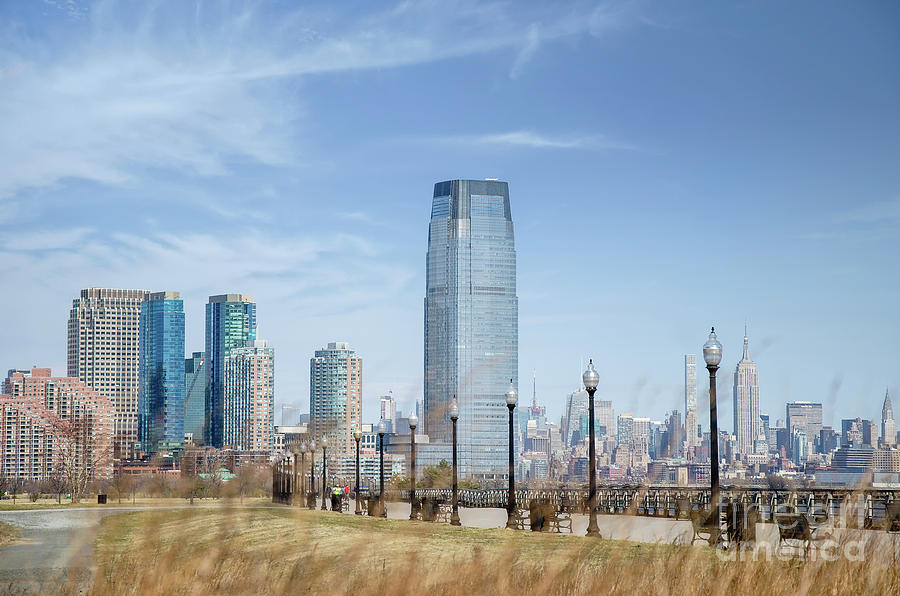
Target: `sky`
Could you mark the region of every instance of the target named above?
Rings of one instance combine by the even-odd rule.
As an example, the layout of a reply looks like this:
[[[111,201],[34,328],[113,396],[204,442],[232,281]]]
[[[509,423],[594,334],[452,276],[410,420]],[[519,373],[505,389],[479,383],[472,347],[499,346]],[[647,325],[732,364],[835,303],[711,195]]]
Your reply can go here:
[[[241,292],[256,297],[259,335],[276,349],[276,424],[284,403],[308,411],[308,359],[329,341],[348,341],[363,358],[363,421],[378,420],[378,397],[390,390],[406,412],[422,394],[425,255],[433,184],[451,178],[498,178],[509,182],[518,258],[520,395],[529,400],[534,373],[538,400],[558,419],[589,357],[600,372],[599,397],[613,400],[616,411],[662,419],[668,409],[683,409],[683,354],[699,354],[712,324],[725,348],[718,388],[720,428],[731,429],[731,384],[746,324],[759,373],[761,412],[783,419],[787,400],[822,401],[826,424],[857,416],[878,420],[887,387],[900,409],[900,9],[896,2],[468,2],[103,2],[22,1],[0,5],[0,369],[48,366],[65,375],[67,310],[82,287],[109,287],[180,291],[185,302],[187,353],[204,349],[204,305],[209,295]],[[707,408],[706,373],[700,368],[698,407]]]

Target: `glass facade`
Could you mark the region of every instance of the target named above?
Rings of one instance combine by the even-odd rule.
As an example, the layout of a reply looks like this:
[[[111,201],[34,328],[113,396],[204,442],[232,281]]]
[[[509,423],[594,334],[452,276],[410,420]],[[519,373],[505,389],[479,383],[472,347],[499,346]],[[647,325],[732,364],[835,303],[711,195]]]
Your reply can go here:
[[[139,332],[139,384],[138,407],[139,412],[138,435],[144,452],[155,452],[160,442],[181,442],[184,436],[185,398],[184,350],[185,342],[185,323],[182,300],[177,292],[160,292],[147,295],[141,305]]]
[[[208,446],[223,447],[224,417],[224,362],[232,349],[243,347],[256,339],[256,306],[251,295],[227,294],[210,297],[206,309],[206,333],[205,352],[209,369],[205,408],[205,431],[204,440]]]
[[[184,360],[185,374],[185,413],[184,430],[185,434],[191,434],[195,443],[203,442],[204,433],[205,413],[205,401],[208,365],[207,367],[204,352],[194,352],[191,357]]]
[[[508,471],[508,413],[505,397],[511,378],[518,387],[518,301],[516,293],[516,257],[507,183],[498,181],[455,180],[436,183],[434,188],[426,263],[425,332],[425,431],[433,442],[450,442],[452,438],[448,409],[454,394],[459,401],[458,446],[460,473],[466,476],[489,478],[504,477]]]

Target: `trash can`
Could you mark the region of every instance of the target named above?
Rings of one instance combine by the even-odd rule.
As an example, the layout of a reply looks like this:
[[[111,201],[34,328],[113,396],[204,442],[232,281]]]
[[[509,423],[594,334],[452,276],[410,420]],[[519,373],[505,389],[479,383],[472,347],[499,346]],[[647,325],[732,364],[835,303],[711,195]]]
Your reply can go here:
[[[98,494],[97,497],[97,503],[101,505],[103,505],[107,504],[107,495],[105,494]]]

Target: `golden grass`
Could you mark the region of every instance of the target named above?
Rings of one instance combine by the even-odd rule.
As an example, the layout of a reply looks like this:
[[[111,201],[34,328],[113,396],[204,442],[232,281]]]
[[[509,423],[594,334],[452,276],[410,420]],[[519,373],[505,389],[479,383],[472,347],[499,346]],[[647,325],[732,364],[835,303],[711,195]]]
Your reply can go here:
[[[14,526],[7,524],[3,522],[0,522],[0,546],[1,546],[15,539],[20,533],[18,528]]]
[[[720,594],[784,594],[899,593],[900,571],[888,561],[839,562],[721,561],[710,548],[652,545],[504,530],[485,530],[292,509],[238,509],[150,511],[105,518],[99,536],[93,591],[98,594],[281,594],[310,593],[349,594],[576,594],[585,593]]]

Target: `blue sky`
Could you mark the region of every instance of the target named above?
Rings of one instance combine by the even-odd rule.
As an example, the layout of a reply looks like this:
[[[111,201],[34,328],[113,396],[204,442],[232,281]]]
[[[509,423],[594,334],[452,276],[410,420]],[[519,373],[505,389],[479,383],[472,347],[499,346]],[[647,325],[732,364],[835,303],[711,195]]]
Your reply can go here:
[[[181,291],[185,301],[188,352],[203,349],[203,306],[208,295],[241,291],[257,298],[260,335],[276,347],[277,402],[308,406],[308,358],[327,341],[346,340],[364,357],[364,420],[377,418],[377,396],[392,388],[404,411],[421,395],[424,264],[432,185],[444,179],[494,177],[509,181],[517,244],[520,312],[520,393],[529,396],[531,371],[536,370],[539,399],[558,417],[587,357],[593,357],[601,375],[600,394],[625,411],[660,419],[672,408],[683,409],[682,353],[698,353],[713,323],[725,347],[719,414],[731,427],[731,372],[740,355],[744,323],[749,322],[752,355],[759,365],[762,411],[783,419],[785,400],[824,401],[826,422],[857,415],[879,420],[884,390],[900,395],[900,39],[900,6],[892,2],[591,3],[435,2],[370,3],[19,2],[0,6],[0,326],[0,369],[45,364],[64,374],[67,310],[80,287],[99,286]]]

